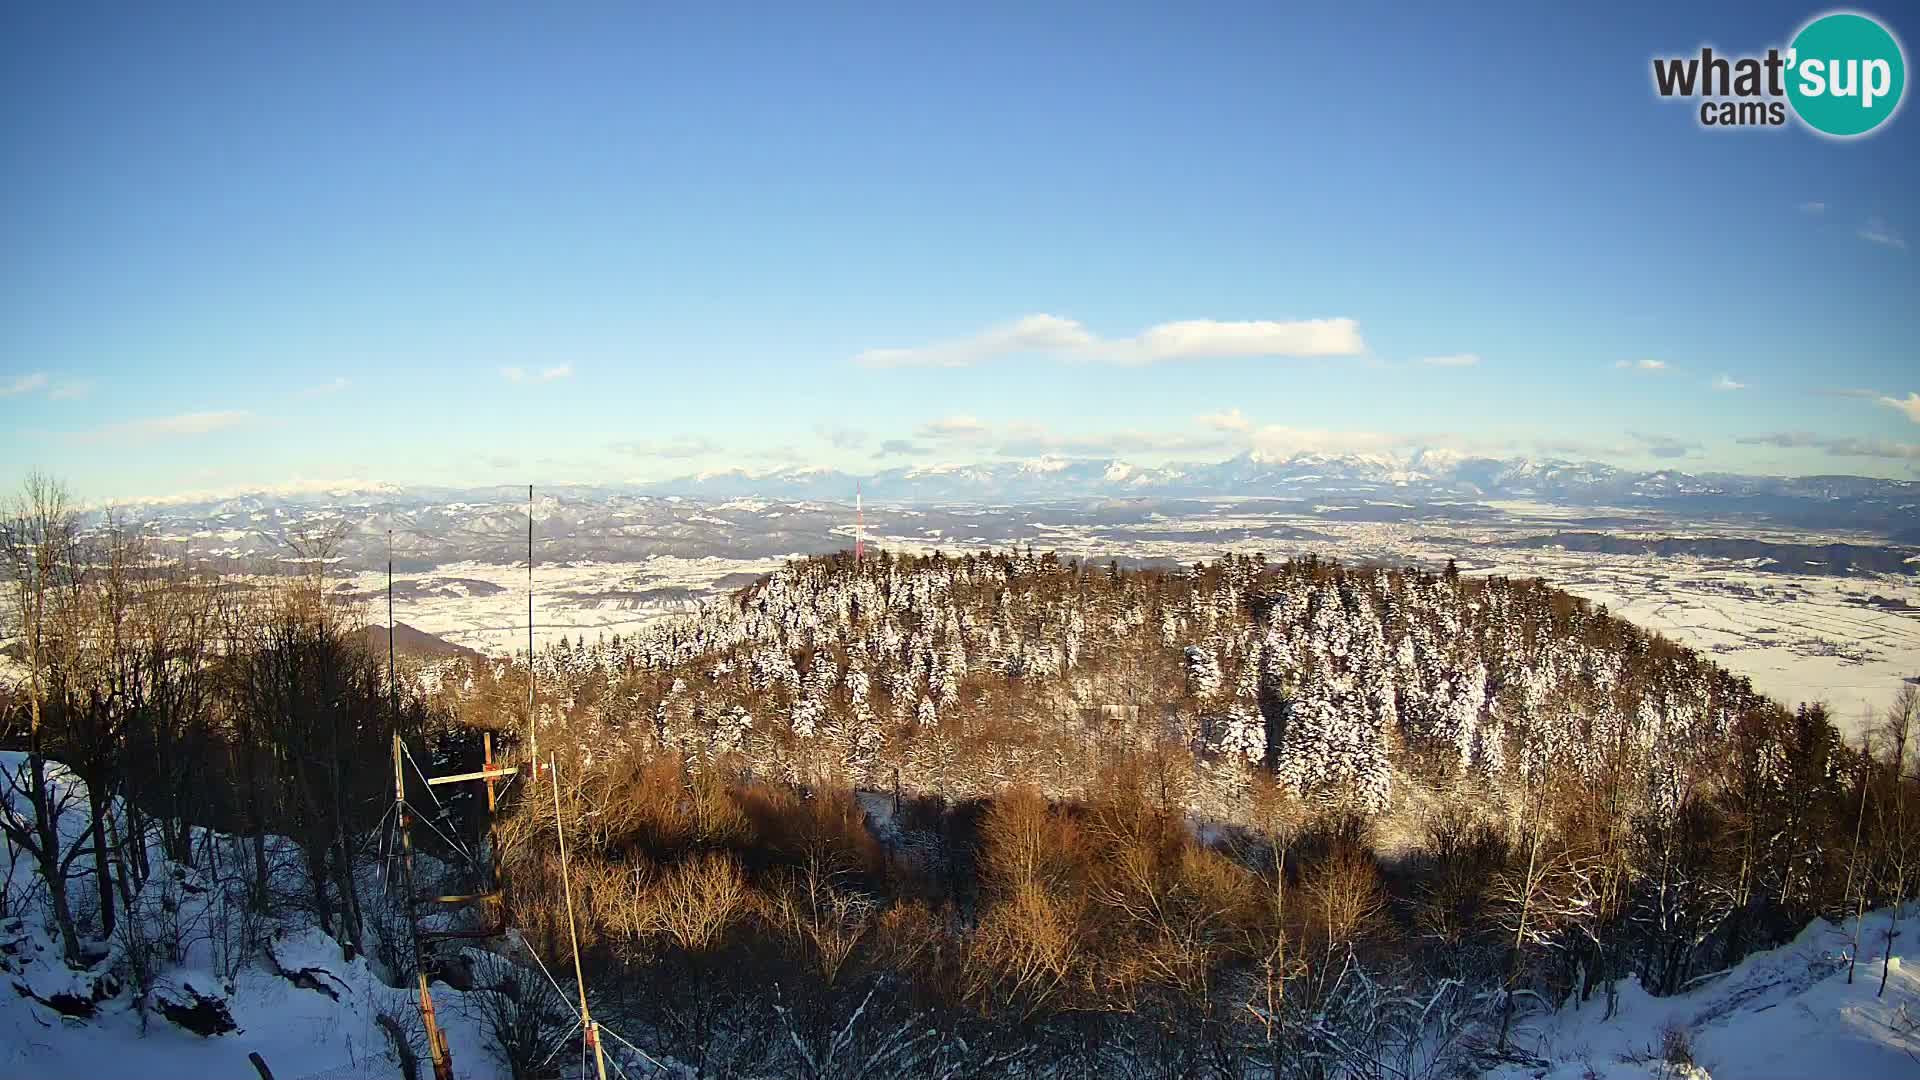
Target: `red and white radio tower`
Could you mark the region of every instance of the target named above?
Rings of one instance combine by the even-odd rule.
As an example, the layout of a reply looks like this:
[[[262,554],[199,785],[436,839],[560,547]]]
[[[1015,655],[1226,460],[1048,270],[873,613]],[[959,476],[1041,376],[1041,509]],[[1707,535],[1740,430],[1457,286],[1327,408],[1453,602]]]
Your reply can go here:
[[[863,561],[864,553],[864,520],[860,485],[856,482],[856,541],[854,551],[857,564]]]

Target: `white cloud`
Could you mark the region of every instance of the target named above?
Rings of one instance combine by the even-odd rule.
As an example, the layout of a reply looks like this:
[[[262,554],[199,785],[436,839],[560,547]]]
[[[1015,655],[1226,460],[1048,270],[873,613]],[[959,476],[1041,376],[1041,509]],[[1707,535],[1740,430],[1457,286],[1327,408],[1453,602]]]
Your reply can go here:
[[[1253,432],[1252,441],[1255,451],[1265,454],[1288,454],[1308,451],[1321,452],[1382,452],[1395,447],[1428,440],[1375,432],[1296,428],[1282,425],[1266,425]]]
[[[1669,369],[1666,361],[1654,359],[1642,359],[1634,361],[1624,359],[1615,362],[1614,369],[1633,370],[1650,373],[1663,371]]]
[[[1151,326],[1134,338],[1103,339],[1074,319],[1042,313],[1032,314],[961,339],[917,346],[868,349],[854,356],[855,362],[865,367],[966,367],[1013,354],[1052,353],[1069,360],[1130,365],[1204,358],[1350,356],[1365,352],[1354,319],[1340,318],[1287,321],[1225,321],[1205,319],[1169,322]]]
[[[932,453],[929,443],[977,445],[997,456],[1018,458],[1048,455],[1089,458],[1135,455],[1201,455],[1247,449],[1266,456],[1295,454],[1302,451],[1387,453],[1410,448],[1452,446],[1456,437],[1445,434],[1404,434],[1298,428],[1281,425],[1258,426],[1236,406],[1221,412],[1194,417],[1201,432],[1131,428],[1081,433],[1059,433],[1039,424],[1015,422],[1002,425],[989,424],[971,415],[949,416],[917,428],[914,441],[894,440],[882,444],[883,450],[906,454]]]
[[[805,460],[802,454],[793,446],[788,443],[775,446],[751,449],[745,452],[746,456],[753,459],[794,464]]]
[[[1693,451],[1702,449],[1700,444],[1684,440],[1671,435],[1628,431],[1627,436],[1638,444],[1638,450],[1650,456],[1660,458],[1675,458],[1688,456]]]
[[[1920,393],[1911,392],[1903,399],[1899,399],[1888,396],[1882,396],[1877,399],[1880,404],[1900,410],[1913,422],[1920,423]]]
[[[1554,438],[1532,440],[1523,447],[1536,454],[1555,455],[1568,455],[1590,459],[1618,458],[1636,456],[1641,453],[1641,446],[1628,443],[1599,443],[1583,439]],[[1498,453],[1510,452],[1503,447]]]
[[[1126,454],[1196,453],[1229,449],[1233,442],[1221,435],[1194,435],[1180,432],[1158,431],[1133,428],[1111,431],[1074,434],[1059,434],[1039,425],[1015,423],[1007,426],[994,452],[1003,457],[1029,457],[1043,455],[1064,455],[1084,457],[1105,457]]]
[[[1820,449],[1831,456],[1854,457],[1867,457],[1897,460],[1920,461],[1920,444],[1904,443],[1886,440],[1851,437],[1829,437],[1806,432],[1779,432],[1737,438],[1736,442],[1745,445],[1760,445],[1781,448],[1807,448]]]
[[[88,396],[94,386],[90,380],[76,379],[65,379],[54,382],[43,372],[34,372],[16,376],[0,376],[0,399],[37,393],[44,390],[47,399],[53,401],[79,400]]]
[[[955,447],[970,447],[983,454],[1002,457],[1028,457],[1052,455],[1087,458],[1132,454],[1196,453],[1227,450],[1244,443],[1244,433],[1252,426],[1236,409],[1217,416],[1199,418],[1215,430],[1214,434],[1132,428],[1081,433],[1059,433],[1041,424],[1026,422],[990,424],[972,415],[951,415],[920,425],[913,433],[913,439],[890,439],[882,442],[876,458],[893,455],[922,456],[936,452],[953,452]]]
[[[720,447],[710,440],[703,437],[690,435],[678,435],[661,439],[624,441],[612,444],[611,449],[630,456],[678,459],[697,457],[717,451]]]
[[[1226,437],[1215,435],[1195,435],[1173,432],[1159,432],[1136,429],[1125,429],[1093,436],[1089,441],[1105,446],[1118,453],[1164,453],[1209,451],[1225,449],[1231,445]]]
[[[1424,365],[1439,367],[1470,367],[1479,365],[1482,361],[1476,354],[1464,353],[1423,358],[1418,362]]]
[[[1863,227],[1857,231],[1857,236],[1872,243],[1904,251],[1907,245],[1903,237],[1882,218],[1869,218]]]
[[[518,366],[501,367],[499,374],[508,381],[514,383],[533,382],[550,382],[570,378],[573,374],[573,366],[569,363],[546,368],[536,372],[530,372],[526,369]]]
[[[0,398],[16,396],[35,391],[47,385],[49,379],[45,373],[36,372],[15,376],[0,376]]]
[[[298,392],[296,396],[304,398],[316,397],[329,395],[343,391],[351,385],[350,380],[344,377],[335,377],[327,382],[306,388]]]
[[[825,424],[817,424],[814,430],[816,435],[836,449],[857,449],[866,445],[869,437],[867,432],[856,428],[842,427]]]
[[[1804,213],[1812,215],[1817,215],[1824,214],[1827,208],[1826,203],[1821,201],[1808,201],[1799,204],[1799,209]]]
[[[1192,320],[1162,324],[1148,329],[1134,343],[1120,342],[1112,343],[1118,362],[1152,363],[1157,361],[1202,358],[1281,356],[1298,357],[1356,355],[1365,351],[1354,320],[1347,318],[1294,321],[1240,321]],[[1137,361],[1128,357],[1137,351]]]
[[[990,427],[973,415],[955,414],[935,420],[923,425],[917,430],[916,435],[921,438],[968,440],[976,440],[984,438],[990,434]]]
[[[1746,384],[1735,380],[1728,374],[1722,373],[1711,384],[1716,391],[1737,391],[1746,389]]]
[[[252,421],[255,415],[245,410],[195,412],[110,425],[73,435],[73,441],[91,444],[117,442],[141,442],[162,438],[196,436],[240,426]]]
[[[882,348],[865,350],[855,357],[856,363],[873,368],[910,367],[964,367],[1003,355],[1030,352],[1082,350],[1096,343],[1095,337],[1076,321],[1046,314],[1033,314],[955,341],[902,348]]]
[[[1235,407],[1221,413],[1203,415],[1196,418],[1200,425],[1224,432],[1245,432],[1251,429],[1251,423],[1243,414],[1239,408]]]

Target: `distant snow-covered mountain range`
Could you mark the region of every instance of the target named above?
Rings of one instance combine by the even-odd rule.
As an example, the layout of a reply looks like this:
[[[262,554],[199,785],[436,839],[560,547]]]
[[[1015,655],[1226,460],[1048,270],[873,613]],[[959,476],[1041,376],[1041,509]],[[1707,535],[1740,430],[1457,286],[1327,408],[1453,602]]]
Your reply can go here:
[[[1045,457],[1023,460],[899,467],[862,475],[815,467],[707,472],[641,486],[662,493],[720,497],[755,495],[771,497],[845,498],[859,485],[869,498],[904,501],[1027,501],[1042,499],[1142,496],[1292,496],[1327,494],[1477,499],[1528,498],[1584,504],[1617,501],[1637,502],[1688,497],[1780,497],[1796,499],[1920,498],[1920,482],[1848,476],[1775,477],[1717,473],[1695,474],[1677,470],[1635,471],[1593,462],[1468,456],[1440,449],[1403,455],[1302,453],[1281,456],[1249,451],[1220,462],[1140,466],[1116,459]]]
[[[719,499],[750,497],[851,502],[857,488],[869,501],[907,503],[1012,503],[1124,498],[1266,497],[1301,498],[1332,496],[1419,501],[1535,500],[1585,506],[1699,502],[1769,511],[1772,505],[1866,501],[1890,511],[1920,511],[1920,482],[1844,475],[1783,476],[1631,470],[1592,461],[1471,456],[1445,450],[1424,450],[1402,455],[1376,453],[1270,455],[1251,450],[1222,461],[1137,465],[1120,459],[1051,457],[896,467],[863,474],[810,465],[712,471],[656,481],[573,483],[539,482],[542,492],[589,498],[596,494],[647,494]],[[459,500],[491,505],[511,500],[515,486],[394,485],[382,483],[136,500],[134,504],[183,511],[216,509],[227,512],[286,507]]]

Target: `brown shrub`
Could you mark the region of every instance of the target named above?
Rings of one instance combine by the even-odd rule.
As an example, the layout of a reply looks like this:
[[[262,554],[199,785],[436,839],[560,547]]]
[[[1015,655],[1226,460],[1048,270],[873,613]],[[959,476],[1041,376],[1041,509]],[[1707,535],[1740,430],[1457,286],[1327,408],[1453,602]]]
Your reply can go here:
[[[883,852],[866,827],[865,813],[851,790],[833,789],[810,793],[784,785],[754,785],[735,788],[732,795],[758,846],[776,861],[794,869],[813,867],[839,881],[852,877],[878,879],[885,861]]]
[[[676,858],[692,843],[696,831],[689,805],[687,775],[684,760],[677,754],[659,754],[636,750],[609,764],[598,780],[606,795],[602,800],[605,826],[617,846],[640,848],[656,858]]]
[[[970,986],[978,997],[1002,994],[1008,1001],[1024,1005],[1029,1013],[1045,1006],[1072,987],[1075,975],[1082,965],[1082,948],[1087,931],[1083,918],[1084,908],[1076,897],[1056,895],[1038,881],[1023,882],[983,914],[973,936],[969,958]]]
[[[751,913],[756,901],[737,859],[719,852],[702,852],[662,872],[648,891],[651,929],[668,937],[686,951],[700,951],[710,947],[729,926]]]
[[[1470,807],[1450,803],[1427,821],[1423,860],[1425,865],[1414,890],[1419,897],[1412,921],[1420,934],[1446,947],[1458,947],[1491,924],[1490,910],[1494,900],[1494,886],[1506,869],[1507,842],[1503,833],[1494,823]]]
[[[777,875],[768,905],[775,925],[785,932],[820,973],[825,983],[831,987],[856,947],[874,923],[878,905],[869,897],[849,888],[824,858]]]
[[[654,886],[658,872],[643,859],[627,865],[594,859],[582,861],[574,867],[576,885],[582,897],[586,920],[597,929],[624,945],[629,959],[643,958],[648,951],[647,945],[657,926]]]
[[[750,845],[754,839],[754,824],[739,806],[724,769],[718,765],[710,763],[693,771],[690,784],[688,805],[693,836],[701,844],[719,847],[740,847]]]
[[[990,803],[981,821],[979,863],[984,884],[1006,897],[1034,887],[1064,891],[1084,878],[1088,852],[1084,829],[1066,813],[1051,809],[1045,797],[1030,787],[1015,787]]]
[[[937,974],[946,967],[945,957],[949,944],[945,923],[932,908],[918,901],[904,901],[889,906],[876,917],[871,933],[873,962],[903,975],[918,975],[930,972]]]
[[[1356,846],[1341,843],[1305,876],[1303,889],[1309,909],[1324,933],[1330,948],[1338,944],[1351,944],[1381,931],[1385,925],[1386,901],[1377,865],[1370,853]]]

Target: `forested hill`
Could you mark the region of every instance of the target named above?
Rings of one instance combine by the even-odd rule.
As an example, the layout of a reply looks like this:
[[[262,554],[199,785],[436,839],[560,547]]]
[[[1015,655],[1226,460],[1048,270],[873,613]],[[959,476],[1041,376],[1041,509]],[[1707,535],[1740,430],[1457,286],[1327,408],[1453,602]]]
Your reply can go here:
[[[1836,739],[1816,708],[1794,717],[1706,659],[1539,582],[1236,557],[1176,571],[1122,569],[1026,552],[905,558],[882,553],[858,565],[845,555],[795,562],[732,597],[644,636],[552,648],[540,656],[544,725],[564,727],[593,747],[648,744],[702,761],[737,753],[755,772],[800,782],[977,797],[1011,782],[1030,783],[1059,798],[1079,798],[1105,755],[1121,749],[1158,755],[1168,796],[1207,818],[1245,820],[1250,788],[1264,772],[1308,799],[1383,811],[1405,787],[1479,787],[1508,805],[1542,776],[1631,778],[1638,793],[1668,807],[1737,765],[1733,745],[1827,761]],[[456,697],[497,717],[525,687],[514,667],[493,660],[457,684]]]

